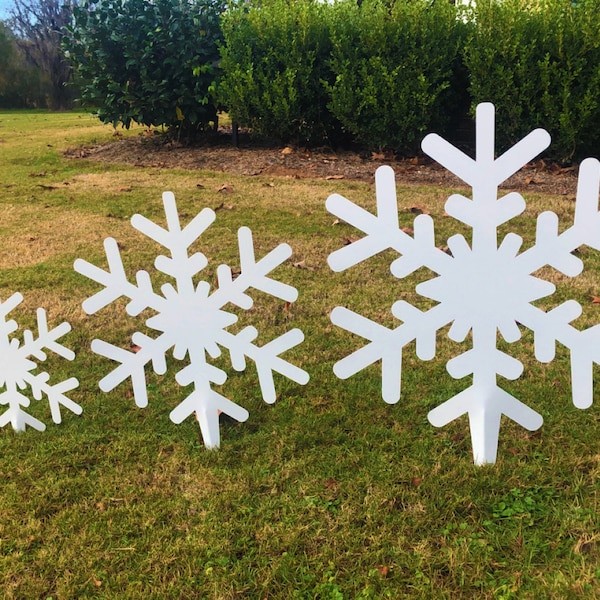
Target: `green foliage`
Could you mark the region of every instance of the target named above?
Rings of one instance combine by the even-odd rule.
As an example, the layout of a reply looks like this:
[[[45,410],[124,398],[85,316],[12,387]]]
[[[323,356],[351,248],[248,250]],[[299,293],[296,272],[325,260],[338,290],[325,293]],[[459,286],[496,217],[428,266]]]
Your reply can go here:
[[[26,63],[23,55],[16,44],[14,36],[6,23],[0,21],[0,108],[17,108],[45,106],[45,98],[46,86],[38,69]]]
[[[251,127],[254,133],[270,139],[308,143],[320,143],[335,135],[336,123],[327,109],[328,96],[322,83],[331,81],[331,73],[327,65],[330,54],[330,39],[328,17],[332,7],[314,0],[265,0],[258,2],[239,4],[224,15],[222,24],[225,43],[222,49],[222,61],[223,77],[219,86],[219,96],[234,119],[242,125]]]
[[[443,132],[456,115],[456,108],[460,107],[458,77],[460,70],[459,59],[465,24],[457,18],[456,8],[447,2],[365,0],[359,6],[353,2],[341,2],[333,8],[334,15],[332,67],[335,74],[335,83],[330,87],[332,112],[358,140],[372,149],[386,148],[414,152],[424,131],[433,129]]]
[[[83,102],[96,108],[99,117],[104,123],[122,124],[128,129],[133,122],[149,126],[165,125],[192,134],[217,122],[217,110],[211,96],[219,53],[216,45],[221,38],[219,18],[224,3],[217,0],[98,0],[84,3],[74,11],[74,25],[70,30],[65,46],[69,56],[77,70],[81,85]]]
[[[542,0],[533,2],[526,0],[485,0],[477,3],[474,14],[477,25],[465,49],[465,62],[470,74],[470,89],[473,105],[485,100],[496,103],[499,117],[499,144],[505,148],[514,143],[534,127],[545,127],[553,137],[552,158],[565,161],[596,153],[600,139],[600,22],[598,18],[599,0],[585,0],[573,3],[562,0]]]

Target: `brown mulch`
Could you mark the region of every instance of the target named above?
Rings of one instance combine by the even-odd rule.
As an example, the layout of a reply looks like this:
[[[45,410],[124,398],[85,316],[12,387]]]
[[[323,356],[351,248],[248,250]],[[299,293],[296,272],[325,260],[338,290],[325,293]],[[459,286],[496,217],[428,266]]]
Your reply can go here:
[[[111,163],[122,163],[144,167],[175,168],[194,170],[207,170],[251,176],[266,175],[298,178],[339,179],[373,181],[375,171],[381,164],[388,164],[395,170],[398,183],[450,187],[466,187],[458,178],[427,157],[403,158],[399,159],[382,153],[362,154],[350,151],[334,151],[327,149],[315,149],[259,147],[246,142],[234,147],[229,136],[222,134],[209,144],[191,147],[154,135],[120,139],[106,144],[86,146],[68,149],[65,153],[67,157],[89,159]],[[503,184],[503,189],[540,192],[575,196],[578,167],[563,168],[555,164],[538,160],[529,164]]]

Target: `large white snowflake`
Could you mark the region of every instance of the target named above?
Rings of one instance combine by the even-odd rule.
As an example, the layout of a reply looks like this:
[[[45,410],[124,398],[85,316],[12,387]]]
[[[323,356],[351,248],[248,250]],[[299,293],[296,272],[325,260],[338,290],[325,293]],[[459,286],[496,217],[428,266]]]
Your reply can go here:
[[[456,194],[448,199],[445,208],[448,215],[472,228],[471,244],[460,234],[447,240],[451,255],[435,246],[433,220],[425,214],[415,217],[413,238],[399,228],[393,169],[383,166],[376,171],[377,215],[373,215],[338,194],[328,197],[327,210],[367,234],[361,239],[330,254],[329,263],[332,269],[339,272],[390,248],[402,255],[391,264],[391,273],[400,279],[425,266],[439,276],[417,285],[417,293],[439,303],[425,312],[400,299],[392,307],[392,314],[403,323],[391,330],[343,307],[336,307],[330,315],[333,323],[368,340],[368,344],[334,365],[336,375],[344,379],[382,359],[382,396],[388,404],[399,401],[403,347],[415,339],[417,356],[424,361],[434,358],[437,331],[450,323],[449,338],[460,343],[472,332],[472,348],[448,361],[446,370],[456,379],[472,375],[472,385],[432,410],[427,417],[434,426],[442,426],[468,413],[475,464],[492,463],[496,460],[501,415],[505,415],[530,431],[541,427],[543,417],[497,385],[497,375],[513,380],[519,377],[523,369],[521,362],[497,348],[497,331],[509,344],[521,338],[519,324],[534,332],[535,356],[541,363],[553,360],[557,341],[570,349],[573,402],[578,408],[590,407],[593,397],[593,363],[600,363],[600,325],[581,331],[569,324],[583,312],[577,301],[570,300],[546,312],[531,303],[554,293],[555,285],[532,275],[546,264],[572,278],[580,273],[584,265],[572,252],[583,244],[600,250],[600,216],[598,206],[600,163],[592,158],[581,163],[574,224],[559,235],[557,215],[546,211],[538,216],[535,244],[519,254],[523,238],[511,232],[498,243],[498,228],[525,210],[525,200],[516,192],[498,198],[498,186],[546,148],[551,140],[546,131],[538,128],[498,158],[494,157],[494,105],[486,103],[479,105],[476,112],[476,159],[470,158],[435,133],[423,139],[422,149],[472,188],[472,199]]]
[[[37,314],[38,338],[29,329],[23,332],[23,343],[11,336],[18,328],[17,322],[12,319],[7,320],[8,314],[23,301],[23,296],[19,293],[15,293],[4,302],[0,302],[0,387],[5,388],[0,394],[0,404],[9,406],[0,416],[0,427],[11,424],[16,431],[24,431],[27,425],[41,432],[47,428],[44,423],[22,409],[30,406],[30,399],[20,391],[29,387],[35,400],[40,400],[46,395],[50,407],[52,419],[56,424],[61,423],[61,405],[78,415],[82,413],[82,408],[64,395],[78,386],[78,379],[70,378],[53,386],[48,383],[50,376],[47,372],[34,373],[37,365],[33,358],[43,361],[47,358],[46,349],[68,360],[73,360],[75,356],[71,350],[56,341],[71,330],[70,324],[64,322],[55,328],[49,330],[45,310],[38,307]]]
[[[253,344],[259,332],[249,325],[234,335],[226,329],[238,320],[238,316],[224,309],[228,302],[247,311],[254,303],[247,291],[253,288],[288,302],[296,301],[297,291],[293,287],[270,278],[268,274],[292,255],[288,244],[282,244],[256,262],[251,230],[246,227],[240,228],[238,234],[241,270],[236,278],[228,265],[220,265],[217,270],[218,287],[211,293],[209,283],[201,280],[196,286],[194,277],[209,263],[205,255],[199,252],[188,255],[189,248],[213,222],[216,216],[213,210],[205,208],[182,230],[173,193],[164,192],[163,199],[167,222],[167,230],[139,214],[131,218],[132,227],[170,251],[170,257],[158,256],[155,261],[156,269],[172,278],[174,283],[163,284],[160,294],[154,291],[149,273],[143,270],[137,271],[135,283],[128,282],[117,243],[113,238],[107,238],[104,244],[109,267],[108,272],[81,259],[74,261],[76,271],[101,284],[105,288],[83,302],[84,311],[93,314],[122,296],[130,300],[126,308],[128,315],[137,316],[147,308],[155,313],[146,320],[146,325],[158,334],[154,338],[137,331],[131,338],[139,351],[131,352],[100,340],[92,341],[92,351],[121,364],[100,381],[100,389],[109,391],[128,378],[132,380],[135,402],[140,408],[148,404],[145,369],[149,362],[157,375],[167,372],[166,354],[172,348],[175,359],[188,359],[188,364],[176,373],[175,379],[182,386],[193,385],[193,391],[170,412],[171,421],[178,423],[195,413],[201,429],[205,445],[210,448],[219,446],[219,414],[224,413],[239,421],[245,421],[249,415],[246,410],[212,389],[211,384],[224,384],[228,374],[208,361],[208,357],[215,359],[221,355],[221,346],[229,350],[232,367],[240,371],[246,368],[246,356],[255,362],[263,399],[270,404],[277,400],[272,372],[277,372],[303,385],[308,381],[308,373],[278,356],[303,341],[303,333],[298,329],[293,329],[262,346]]]

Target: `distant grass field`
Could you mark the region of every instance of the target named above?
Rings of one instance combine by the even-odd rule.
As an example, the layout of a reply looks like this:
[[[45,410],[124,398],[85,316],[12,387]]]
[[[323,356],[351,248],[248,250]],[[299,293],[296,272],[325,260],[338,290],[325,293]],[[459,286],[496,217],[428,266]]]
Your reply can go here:
[[[60,341],[77,353],[73,362],[51,356],[39,366],[56,382],[75,375],[81,386],[69,395],[84,408],[81,418],[64,411],[62,425],[52,424],[46,402],[32,402],[31,412],[49,425],[46,431],[16,434],[9,425],[0,430],[0,597],[8,599],[278,599],[481,598],[485,599],[600,598],[600,528],[598,482],[600,467],[600,413],[597,405],[583,412],[572,406],[568,351],[562,347],[548,366],[534,361],[530,331],[509,349],[526,366],[520,380],[500,384],[545,417],[542,429],[532,434],[505,420],[502,425],[498,461],[495,466],[474,467],[466,416],[440,430],[427,423],[427,412],[470,383],[450,378],[444,364],[462,348],[440,335],[436,359],[423,363],[409,346],[404,356],[402,400],[392,407],[382,401],[379,364],[343,382],[333,376],[332,365],[364,342],[330,324],[328,314],[340,304],[391,327],[390,306],[401,297],[422,308],[427,305],[414,293],[414,284],[431,276],[423,272],[399,282],[389,274],[390,252],[337,275],[326,264],[327,255],[358,233],[325,211],[326,196],[336,191],[375,212],[374,185],[355,182],[236,176],[220,173],[109,165],[63,158],[61,150],[78,144],[110,142],[113,131],[83,113],[0,112],[0,298],[21,292],[25,301],[9,315],[23,328],[35,328],[35,308],[46,307],[50,326],[68,320],[74,329]],[[220,450],[206,451],[193,418],[174,426],[167,414],[187,393],[175,383],[173,368],[164,377],[148,373],[149,407],[136,408],[128,381],[105,395],[97,383],[115,364],[91,352],[90,341],[97,337],[128,348],[130,334],[143,326],[143,318],[128,317],[121,301],[90,317],[83,313],[80,303],[100,288],[74,271],[72,262],[79,257],[104,267],[103,239],[117,238],[128,274],[151,267],[160,248],[130,227],[129,218],[138,212],[164,225],[161,192],[173,190],[184,225],[204,207],[223,207],[197,247],[210,259],[204,278],[214,284],[218,264],[238,265],[236,230],[243,224],[252,228],[258,256],[286,241],[295,253],[273,276],[298,288],[300,296],[292,306],[257,293],[255,308],[239,315],[244,324],[255,324],[265,341],[297,326],[305,332],[305,342],[285,355],[312,376],[306,387],[277,378],[278,401],[272,406],[262,402],[253,366],[239,374],[222,361],[230,376],[221,392],[250,411],[247,423],[222,422]],[[579,250],[587,269],[575,280],[544,272],[558,286],[548,308],[572,297],[584,305],[583,326],[599,322],[600,264],[596,251]],[[412,227],[411,205],[426,206],[434,218],[440,246],[461,228],[444,215],[444,202],[453,190],[398,185],[402,225]],[[531,244],[537,213],[554,209],[565,228],[572,222],[574,203],[569,198],[530,194],[526,213],[509,224]]]

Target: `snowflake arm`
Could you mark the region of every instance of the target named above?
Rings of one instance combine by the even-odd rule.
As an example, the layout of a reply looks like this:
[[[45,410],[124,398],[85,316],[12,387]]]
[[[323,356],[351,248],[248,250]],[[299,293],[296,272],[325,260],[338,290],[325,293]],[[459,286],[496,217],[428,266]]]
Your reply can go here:
[[[81,406],[76,403],[64,394],[78,387],[78,380],[73,377],[54,385],[48,385],[49,377],[49,373],[41,373],[37,375],[28,373],[24,376],[24,380],[30,385],[33,395],[36,400],[41,400],[43,393],[47,396],[51,411],[52,418],[55,423],[60,424],[62,420],[60,409],[63,406],[75,414],[79,415],[83,412]]]
[[[334,372],[340,379],[346,379],[379,360],[382,360],[382,396],[385,402],[393,404],[399,401],[401,389],[402,348],[415,339],[417,354],[422,360],[428,360],[434,357],[436,331],[447,323],[448,318],[441,304],[424,313],[406,302],[398,301],[392,306],[392,314],[405,323],[392,330],[343,307],[335,307],[330,317],[334,324],[371,342],[338,362],[334,366]]]
[[[538,218],[536,233],[536,244],[517,257],[520,268],[525,272],[531,273],[546,265],[551,266],[562,273],[570,277],[578,276],[583,268],[583,262],[571,253],[581,246],[586,245],[600,251],[600,214],[598,210],[598,197],[600,189],[600,162],[596,159],[588,158],[581,163],[578,184],[574,222],[572,226],[559,235],[558,230],[558,218],[554,212],[543,212]]]
[[[229,302],[243,309],[250,309],[253,304],[252,298],[244,292],[251,287],[288,302],[294,302],[298,295],[297,290],[291,286],[267,277],[269,273],[292,256],[292,248],[287,244],[281,244],[257,262],[255,256],[252,233],[248,227],[241,227],[238,232],[238,238],[241,266],[241,273],[234,280],[230,266],[220,265],[217,271],[218,287],[209,298],[210,304],[216,308],[220,308]]]
[[[494,105],[489,103],[483,103],[477,106],[476,115],[476,158],[472,159],[437,134],[429,134],[421,142],[423,151],[470,186],[475,194],[498,186],[532,160],[550,144],[550,136],[544,129],[537,129],[533,131],[498,158],[495,157]],[[491,198],[482,193],[478,199],[474,197],[474,201],[485,201],[489,204],[496,204],[496,197]]]
[[[293,329],[262,346],[258,346],[252,343],[258,337],[258,331],[253,327],[247,327],[234,336],[223,329],[217,341],[229,349],[233,368],[239,371],[246,369],[246,356],[255,362],[257,369],[262,395],[265,402],[274,403],[276,399],[275,387],[272,373],[276,372],[297,383],[303,385],[307,383],[309,379],[308,375],[305,371],[281,358],[280,354],[300,344],[304,339],[303,332],[299,329]]]
[[[138,352],[130,352],[99,339],[92,340],[91,350],[94,352],[121,364],[99,381],[99,388],[105,392],[111,391],[126,379],[130,378],[132,383],[134,398],[136,405],[142,408],[147,406],[148,402],[146,383],[145,366],[151,361],[155,373],[163,375],[166,371],[166,361],[165,354],[173,344],[166,334],[154,339],[137,332],[132,337],[132,342],[140,348]]]
[[[163,305],[163,298],[153,292],[148,272],[140,271],[136,274],[137,285],[130,283],[127,278],[122,262],[117,242],[112,238],[108,238],[103,242],[110,270],[106,271],[82,259],[77,259],[74,264],[75,271],[100,284],[105,288],[83,302],[83,309],[88,314],[93,314],[110,304],[122,296],[130,299],[127,309],[128,314],[134,316],[140,313],[146,308],[161,309]]]
[[[399,228],[397,202],[393,169],[384,165],[376,170],[376,177],[377,216],[372,214],[337,194],[329,196],[326,203],[327,210],[368,235],[330,254],[328,262],[333,271],[342,271],[363,261],[389,248],[393,249],[403,256],[391,264],[392,271],[399,276],[407,275],[425,265],[435,272],[441,272],[444,266],[451,258],[434,245],[433,222],[428,215],[421,215],[415,219],[413,238]]]

